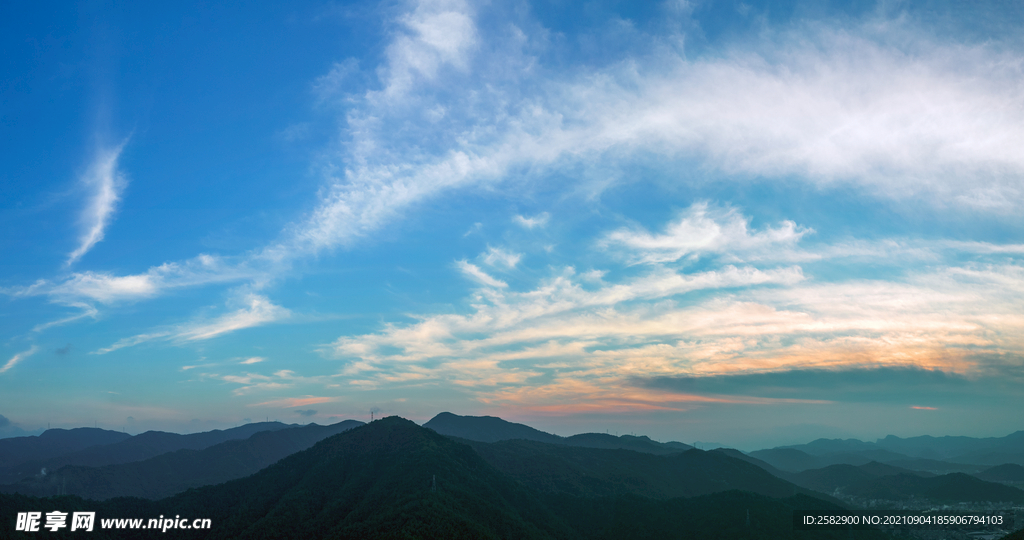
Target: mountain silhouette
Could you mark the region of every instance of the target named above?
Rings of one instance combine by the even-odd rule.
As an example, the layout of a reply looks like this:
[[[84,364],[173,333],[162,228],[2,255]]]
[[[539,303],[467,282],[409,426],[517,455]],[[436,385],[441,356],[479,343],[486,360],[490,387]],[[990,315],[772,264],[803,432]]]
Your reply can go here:
[[[962,502],[1003,502],[1020,503],[1024,502],[1024,491],[1006,485],[985,481],[963,473],[952,473],[926,478],[915,475],[906,474],[878,477],[866,482],[847,486],[847,494],[867,499],[897,500],[905,500],[910,498],[923,499],[936,503],[952,504]]]
[[[973,475],[980,479],[993,482],[1024,482],[1024,467],[1017,464],[1003,464],[982,471]]]
[[[677,442],[659,443],[645,436],[624,435],[620,436],[597,433],[587,433],[563,437],[540,431],[525,425],[506,421],[500,418],[487,416],[478,417],[457,415],[444,411],[423,425],[441,434],[468,440],[488,443],[518,439],[590,448],[625,449],[654,454],[670,454],[690,450],[692,446]]]
[[[538,492],[567,494],[582,497],[597,497],[632,495],[658,499],[688,497],[732,490],[741,490],[777,498],[812,492],[776,477],[759,467],[717,451],[690,450],[670,455],[658,455],[622,449],[603,449],[553,445],[534,441],[514,440],[495,443],[469,443],[490,465]]]
[[[488,443],[514,439],[521,439],[552,443],[561,443],[563,438],[525,425],[506,421],[500,418],[488,416],[462,416],[447,412],[441,412],[422,426],[433,430],[440,434]]]
[[[37,454],[22,460],[9,462],[0,460],[0,484],[12,483],[28,476],[40,474],[43,469],[50,471],[69,465],[94,467],[139,461],[166,453],[184,449],[199,450],[230,440],[245,439],[258,432],[278,430],[296,426],[275,422],[249,423],[235,428],[188,434],[184,435],[158,431],[149,431],[133,436],[117,432],[102,430],[103,436],[94,435],[96,439],[109,439],[101,443],[82,445],[72,450],[54,443],[53,437],[46,437],[51,430],[39,436],[36,445],[41,447]],[[73,432],[80,430],[59,430]],[[93,428],[78,428],[93,430]]]
[[[1024,464],[1024,431],[1018,431],[1003,437],[976,438],[961,436],[947,436],[941,437],[923,436],[904,438],[891,435],[873,442],[867,442],[854,439],[818,439],[809,443],[756,451],[751,454],[784,470],[798,471],[841,463],[859,465],[872,461],[894,464],[911,469],[937,471],[946,469],[979,471],[978,466],[988,467],[1006,463]],[[780,460],[785,455],[777,451],[784,449],[797,450],[818,459],[807,463],[790,462],[788,467],[781,466],[768,458],[774,450]],[[959,464],[951,468],[940,464],[944,462]],[[933,460],[930,462],[916,462],[913,460]]]
[[[494,470],[471,448],[399,417],[388,417],[326,439],[247,478],[191,491],[164,501],[182,515],[216,514],[223,525],[209,538],[405,538],[560,538],[572,532],[537,501],[528,490]]]
[[[74,429],[50,429],[37,436],[29,436],[0,439],[0,471],[31,461],[44,460],[74,452],[98,445],[106,445],[122,441],[131,437],[125,433],[95,428],[76,428]]]
[[[257,432],[247,439],[228,441],[199,450],[186,449],[162,454],[146,460],[100,467],[67,466],[43,476],[35,475],[10,485],[0,486],[0,491],[40,496],[57,495],[77,495],[84,498],[100,500],[116,497],[128,496],[155,499],[166,497],[193,487],[215,484],[250,475],[287,456],[308,448],[320,440],[363,424],[359,421],[348,420],[328,426],[311,425]]]
[[[736,449],[726,448],[716,448],[711,451],[721,453],[729,456],[738,459],[751,463],[765,470],[774,476],[788,480],[791,473],[784,472],[766,462],[746,454]]]
[[[915,457],[972,464],[993,465],[1004,463],[1013,463],[1024,464],[1024,431],[1018,431],[1003,437],[978,438],[959,436],[946,436],[942,437],[922,436],[903,439],[891,435],[877,441],[876,446]],[[992,463],[991,459],[1002,460]],[[994,456],[1005,456],[1000,458]]]
[[[818,458],[798,449],[792,448],[776,448],[749,452],[749,456],[769,464],[777,469],[788,472],[799,472],[804,470],[820,468],[825,465]]]

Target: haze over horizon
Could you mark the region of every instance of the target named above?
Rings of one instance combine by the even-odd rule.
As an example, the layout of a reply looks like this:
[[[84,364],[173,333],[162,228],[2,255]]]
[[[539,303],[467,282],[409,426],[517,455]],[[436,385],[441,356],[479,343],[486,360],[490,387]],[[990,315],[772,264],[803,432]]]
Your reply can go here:
[[[119,5],[107,2],[10,4],[0,8],[3,69],[0,171],[0,436],[16,436],[45,426],[195,432],[263,420],[322,424],[383,414],[424,422],[440,412],[496,416],[560,435],[590,432],[636,433],[664,441],[713,441],[747,450],[828,438],[943,436],[1001,437],[1024,428],[1024,211],[1024,4],[941,2],[605,2],[420,0],[373,3],[304,1],[272,6]]]

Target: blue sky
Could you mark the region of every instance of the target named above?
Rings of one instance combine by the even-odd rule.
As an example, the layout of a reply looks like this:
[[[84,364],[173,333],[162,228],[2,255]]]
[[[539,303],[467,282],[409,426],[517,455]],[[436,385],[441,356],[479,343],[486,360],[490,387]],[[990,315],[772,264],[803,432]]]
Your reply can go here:
[[[3,72],[0,171],[0,433],[10,437],[47,426],[186,431],[226,427],[257,419],[327,423],[379,411],[423,422],[439,412],[499,416],[565,435],[586,431],[635,432],[663,440],[713,441],[748,449],[829,437],[944,435],[999,436],[1024,428],[1018,415],[1024,404],[1024,122],[1023,9],[1013,3],[878,2],[423,2],[176,5],[6,3],[0,16]]]

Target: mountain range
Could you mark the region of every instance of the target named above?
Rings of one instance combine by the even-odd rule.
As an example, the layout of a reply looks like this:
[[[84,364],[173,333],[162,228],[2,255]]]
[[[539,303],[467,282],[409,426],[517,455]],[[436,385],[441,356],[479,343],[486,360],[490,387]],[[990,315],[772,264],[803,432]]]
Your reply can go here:
[[[990,467],[975,465],[975,475],[899,467],[898,462],[951,463],[919,455],[964,456],[962,448],[1014,453],[1001,437],[978,445],[960,438],[915,438],[906,455],[861,441],[820,439],[811,443],[747,453],[725,448],[705,451],[677,442],[662,443],[640,436],[591,433],[562,437],[494,417],[473,417],[443,413],[421,426],[395,416],[367,424],[351,420],[329,426],[264,423],[188,436],[153,432],[134,436],[91,428],[55,431],[48,435],[0,440],[3,471],[30,473],[0,488],[0,514],[42,508],[94,510],[110,517],[177,515],[211,518],[218,525],[211,531],[189,531],[194,538],[402,537],[529,538],[669,538],[684,530],[694,537],[747,538],[805,538],[789,522],[793,510],[818,508],[837,513],[853,501],[961,503],[1024,502],[1024,492],[1018,488],[1024,467],[1011,463]],[[921,446],[930,440],[939,445],[952,440],[950,447],[927,453]],[[866,460],[871,456],[891,458],[894,453],[901,458],[886,462]],[[135,537],[108,531],[95,538]],[[840,458],[853,462],[829,463]]]
[[[670,454],[691,449],[692,446],[677,442],[659,443],[645,436],[624,435],[620,436],[597,433],[586,433],[563,437],[541,431],[525,425],[506,421],[500,418],[487,416],[461,416],[446,412],[442,412],[422,426],[441,434],[486,443],[518,439],[554,444],[591,448],[616,449],[624,449],[653,454]]]
[[[271,430],[257,432],[247,439],[226,441],[200,450],[184,449],[167,452],[144,460],[97,467],[68,465],[44,475],[39,474],[24,478],[13,484],[0,486],[0,492],[18,493],[37,496],[58,495],[77,495],[84,498],[100,500],[116,497],[128,496],[155,499],[166,497],[193,487],[215,484],[250,475],[281,459],[311,446],[322,439],[363,424],[359,421],[348,420],[328,426],[310,425],[298,427],[272,426]]]
[[[92,428],[62,429],[49,430],[37,437],[23,437],[0,439],[0,484],[11,482],[35,474],[40,474],[43,470],[52,471],[67,465],[75,465],[93,467],[139,461],[170,452],[186,449],[201,450],[227,441],[247,438],[259,432],[280,430],[296,426],[275,422],[263,422],[243,425],[235,428],[183,435],[157,431],[149,431],[133,436],[120,432]]]
[[[874,442],[866,442],[854,439],[818,439],[809,443],[755,451],[749,454],[782,469],[793,472],[843,463],[854,465],[860,465],[873,461],[887,463],[911,469],[950,472],[954,471],[974,473],[995,465],[1010,464],[1024,465],[1024,431],[1018,431],[1004,437],[975,438],[969,437],[937,437],[925,436],[902,438],[890,435]]]
[[[792,530],[793,509],[840,513],[843,508],[829,502],[799,494],[778,497],[732,489],[691,497],[652,498],[640,495],[578,496],[552,485],[543,491],[521,482],[490,464],[475,447],[393,416],[331,436],[248,477],[191,490],[157,501],[121,497],[97,503],[73,497],[38,499],[0,493],[0,520],[14,522],[13,512],[36,508],[87,509],[97,512],[97,520],[109,517],[149,519],[160,514],[210,519],[214,526],[209,530],[188,530],[188,538],[447,538],[608,539],[693,537],[702,538],[807,538],[806,533]],[[754,474],[749,464],[720,453],[691,450],[674,456],[647,455],[652,459],[686,458],[688,467],[706,467],[699,459],[707,457],[713,466],[735,466]],[[91,538],[119,538],[161,536],[152,530],[116,531],[105,529]],[[621,454],[623,458],[646,455],[626,450],[583,449],[561,445],[549,445],[559,451]],[[814,538],[847,538],[847,531],[825,531]],[[859,538],[884,538],[880,532],[864,531]],[[546,444],[533,441],[515,441],[527,444]]]

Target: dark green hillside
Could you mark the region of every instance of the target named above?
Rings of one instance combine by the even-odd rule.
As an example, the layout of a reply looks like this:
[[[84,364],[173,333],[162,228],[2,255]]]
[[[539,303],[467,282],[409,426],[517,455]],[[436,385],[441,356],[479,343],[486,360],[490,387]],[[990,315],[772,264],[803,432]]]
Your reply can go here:
[[[778,469],[789,472],[797,472],[809,469],[815,469],[823,466],[818,458],[800,450],[789,448],[775,448],[750,452],[749,456],[758,459],[767,463]]]
[[[564,443],[568,445],[588,448],[611,449],[622,449],[653,454],[663,455],[677,453],[691,449],[693,447],[679,442],[665,443],[656,442],[645,436],[636,436],[628,435],[616,436],[608,434],[594,433],[584,433],[565,438]]]
[[[670,454],[690,450],[691,446],[678,442],[659,443],[645,436],[622,435],[618,436],[601,433],[587,433],[563,437],[540,431],[525,425],[506,421],[500,418],[487,416],[478,417],[470,416],[462,416],[445,412],[439,414],[422,426],[444,435],[472,441],[488,443],[518,439],[591,448],[616,449],[625,449],[654,454]]]
[[[831,439],[819,438],[809,443],[797,445],[790,445],[778,448],[791,448],[796,449],[808,454],[817,456],[840,453],[854,453],[876,449],[876,444],[862,441],[855,439]]]
[[[920,458],[910,459],[892,460],[885,462],[890,465],[918,472],[926,472],[934,474],[945,474],[953,472],[963,472],[971,474],[976,473],[984,469],[982,466],[942,461]]]
[[[1004,537],[1000,540],[1024,540],[1024,529],[1020,529]]]
[[[722,453],[731,457],[751,463],[765,470],[774,476],[788,480],[792,473],[788,473],[780,470],[768,463],[737,450],[729,448],[717,448],[711,451]]]
[[[850,487],[874,480],[876,476],[858,467],[844,464],[837,464],[818,469],[805,470],[792,476],[792,481],[798,485],[823,493],[832,494],[837,488],[845,492]]]
[[[889,464],[881,463],[875,461],[859,466],[858,468],[875,476],[888,476],[898,474],[910,474],[923,477],[932,477],[936,475],[925,471],[919,471],[907,469]]]
[[[94,428],[77,428],[75,429],[50,429],[37,436],[16,437],[4,439],[0,439],[0,472],[26,462],[44,460],[98,445],[105,445],[118,442],[130,438],[126,433]]]
[[[900,500],[912,497],[921,498],[940,503],[954,503],[967,501],[982,502],[1024,502],[1024,491],[997,483],[987,482],[963,473],[953,473],[929,478],[906,474],[902,474],[877,478],[868,483],[850,487],[848,493],[854,496],[872,499]]]
[[[987,461],[978,461],[977,458],[985,459],[986,455],[1005,454],[1020,457],[1024,452],[1024,431],[1018,431],[1003,437],[976,438],[959,436],[934,437],[924,436],[903,439],[891,435],[883,439],[878,440],[876,444],[880,447],[915,457],[945,460],[962,463],[987,463]],[[989,464],[993,465],[1009,462],[1005,460]]]
[[[662,456],[630,451],[572,447],[517,440],[490,444],[470,443],[485,460],[499,470],[527,486],[540,492],[561,493],[584,497],[603,497],[627,494],[655,498],[687,497],[737,489],[774,497],[786,497],[806,491],[774,476],[757,466],[716,451],[691,450],[667,456]]]
[[[261,431],[244,440],[231,440],[200,450],[182,450],[167,453],[142,461],[102,467],[84,467],[68,466],[52,472],[44,477],[31,477],[14,484],[0,487],[0,491],[39,496],[64,494],[99,500],[122,496],[128,496],[155,499],[167,497],[193,487],[216,484],[250,475],[287,456],[310,447],[321,440],[364,423],[353,420],[348,420],[329,426],[311,425],[278,430]]]
[[[859,466],[872,462],[880,462],[889,463],[898,460],[908,459],[908,456],[882,449],[875,449],[856,452],[851,452],[827,454],[816,456],[822,465],[843,464],[847,464]]]
[[[792,510],[811,510],[822,513],[835,513],[842,510],[826,502],[803,496],[775,499],[744,492],[731,491],[688,499],[654,500],[630,496],[590,499],[561,495],[538,495],[537,501],[572,530],[563,537],[575,540],[652,540],[685,538],[702,539],[743,540],[791,539],[796,540],[882,540],[889,537],[875,531],[794,531],[791,522]],[[98,503],[74,497],[59,497],[44,499],[0,494],[0,523],[13,523],[15,510],[58,508],[64,511],[97,511],[98,517],[110,516],[147,518],[180,510],[168,506],[165,501],[155,502],[136,499],[120,499]],[[97,540],[132,538],[226,538],[220,521],[216,521],[209,535],[196,531],[106,531],[99,528],[89,533],[58,532],[15,533],[12,526],[0,528],[0,539],[14,539],[46,537],[61,538],[86,537]],[[376,530],[366,530],[364,538],[458,538],[450,533],[452,528],[464,528],[465,524],[456,523],[443,530],[426,528],[401,530],[410,521],[400,516],[395,522],[378,521]],[[272,538],[276,530],[249,531],[241,537]],[[503,536],[516,539],[551,538],[541,531],[538,535]],[[429,515],[436,520],[442,520],[451,508],[433,507],[440,515]],[[325,532],[320,538],[346,538]],[[302,499],[290,499],[289,504],[302,505]],[[393,519],[397,514],[383,509]],[[280,538],[294,538],[286,532]],[[211,511],[199,515],[212,516]],[[479,537],[488,538],[485,531]]]
[[[834,514],[844,512],[842,508],[820,500],[802,495],[781,499],[777,499],[739,491],[729,491],[699,497],[656,500],[630,496],[590,499],[553,495],[546,498],[551,508],[566,519],[581,538],[592,540],[644,540],[667,539],[734,540],[850,540],[880,540],[890,538],[882,532],[870,530],[812,531],[793,530],[791,513],[795,510]]]
[[[560,443],[564,441],[562,437],[541,431],[525,425],[506,421],[500,418],[487,416],[478,417],[457,415],[447,412],[441,412],[422,426],[444,435],[470,440],[484,442],[495,442],[504,440],[519,439],[531,440],[552,443]]]
[[[1024,482],[1024,469],[1021,465],[1008,463],[990,468],[972,475],[983,480],[995,482]]]
[[[919,477],[933,477],[930,473],[912,471],[876,462],[872,462],[864,465],[856,466],[845,464],[832,465],[818,469],[812,469],[790,475],[789,479],[797,485],[823,493],[832,494],[837,488],[845,494],[850,494],[852,489],[856,493],[868,488],[877,478],[902,474],[906,474]]]
[[[194,489],[161,501],[121,498],[99,502],[70,497],[41,499],[0,494],[0,538],[36,538],[40,537],[236,539],[400,538],[619,539],[705,538],[738,539],[848,539],[850,531],[804,532],[792,529],[792,511],[796,509],[835,513],[843,509],[827,502],[803,496],[779,498],[732,490],[693,498],[655,499],[628,495],[588,498],[552,492],[541,493],[519,483],[492,467],[471,447],[399,418],[388,418],[332,436],[249,477],[214,486]],[[12,528],[16,511],[95,510],[98,518],[176,516],[212,519],[213,529],[159,532],[141,531],[76,533],[15,533]],[[758,467],[715,452],[692,451],[670,457],[618,450],[585,449],[514,441],[585,453],[626,456],[649,460],[688,462],[694,467],[713,470],[723,463],[732,464],[738,476],[743,471],[781,483]],[[855,538],[883,538],[877,532],[857,532]],[[701,473],[693,467],[690,472],[699,477]]]
[[[558,538],[572,533],[523,487],[504,477],[482,460],[471,448],[403,419],[390,417],[324,440],[306,451],[295,454],[249,478],[187,492],[161,502],[182,515],[217,515],[221,525],[208,538]]]
[[[985,467],[989,467],[1009,463],[1013,464],[1024,465],[1024,448],[1018,448],[1005,451],[982,451],[956,456],[951,461],[974,464]]]

